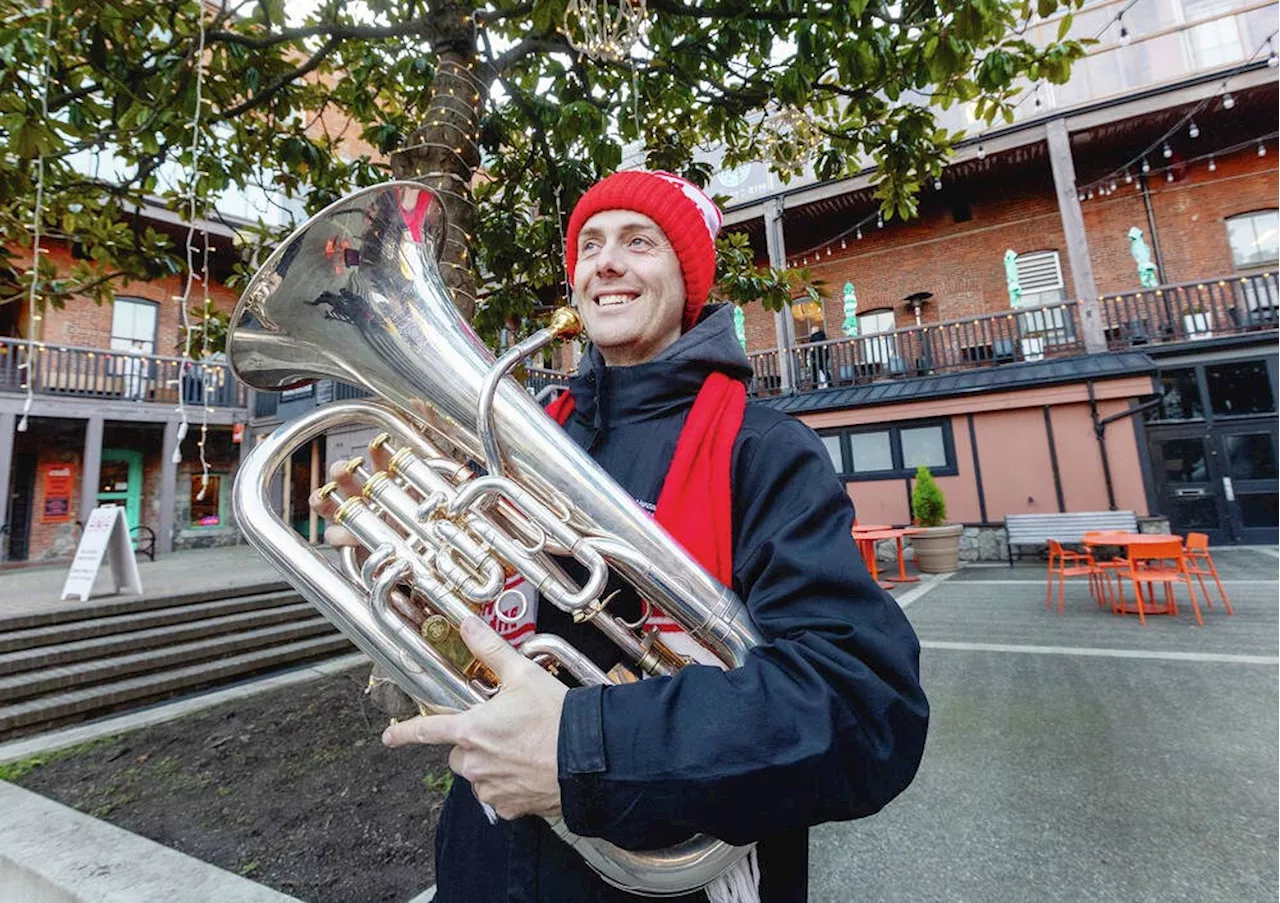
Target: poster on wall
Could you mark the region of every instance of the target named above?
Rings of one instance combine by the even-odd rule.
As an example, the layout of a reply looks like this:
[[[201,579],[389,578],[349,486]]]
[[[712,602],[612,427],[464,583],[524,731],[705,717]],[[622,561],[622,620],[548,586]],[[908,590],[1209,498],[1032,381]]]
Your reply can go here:
[[[73,488],[73,467],[68,464],[47,467],[44,473],[43,505],[41,523],[57,523],[71,521],[71,500]]]

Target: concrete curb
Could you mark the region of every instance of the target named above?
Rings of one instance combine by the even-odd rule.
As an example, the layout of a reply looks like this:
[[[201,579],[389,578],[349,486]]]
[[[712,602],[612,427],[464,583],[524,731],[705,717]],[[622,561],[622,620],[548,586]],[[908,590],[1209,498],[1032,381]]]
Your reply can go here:
[[[0,825],[0,900],[27,903],[61,903],[65,901],[94,901],[100,903],[136,903],[140,901],[217,901],[221,903],[286,903],[295,899],[5,782],[0,782],[0,810],[6,814]]]

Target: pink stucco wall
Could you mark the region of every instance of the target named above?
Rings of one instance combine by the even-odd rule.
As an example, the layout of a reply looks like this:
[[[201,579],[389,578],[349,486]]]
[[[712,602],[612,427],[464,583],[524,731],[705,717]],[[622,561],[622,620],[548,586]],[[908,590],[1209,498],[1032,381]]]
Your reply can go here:
[[[1090,416],[1086,384],[1081,383],[904,404],[822,412],[800,418],[813,428],[871,425],[929,418],[950,418],[958,474],[936,478],[947,498],[950,521],[977,524],[982,518],[967,416],[973,416],[987,522],[999,522],[1011,513],[1050,513],[1059,511],[1044,411],[1049,409],[1066,511],[1106,510],[1108,506],[1102,463]],[[1106,441],[1117,508],[1149,514],[1141,472],[1140,454],[1131,420],[1122,419],[1107,426]],[[851,482],[847,487],[862,523],[907,524],[910,518],[908,495],[902,477],[883,480]],[[1150,377],[1129,377],[1094,384],[1100,419],[1128,409],[1130,400],[1152,392]]]

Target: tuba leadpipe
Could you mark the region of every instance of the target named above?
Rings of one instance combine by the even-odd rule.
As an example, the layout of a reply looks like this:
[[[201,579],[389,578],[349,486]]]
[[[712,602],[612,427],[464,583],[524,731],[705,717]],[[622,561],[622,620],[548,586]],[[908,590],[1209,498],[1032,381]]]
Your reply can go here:
[[[285,240],[252,278],[232,315],[226,344],[235,375],[258,391],[280,391],[325,378],[367,389],[376,399],[338,400],[295,418],[255,445],[242,464],[233,495],[237,519],[248,540],[315,606],[426,711],[457,711],[481,703],[500,689],[459,643],[455,633],[462,620],[503,597],[501,574],[517,570],[546,601],[603,631],[648,675],[671,674],[685,664],[645,623],[651,604],[660,608],[728,668],[741,666],[750,647],[762,642],[741,601],[706,571],[556,424],[508,373],[527,356],[578,328],[574,311],[559,311],[551,324],[496,359],[454,308],[435,261],[444,225],[440,199],[417,183],[391,182],[351,194],[310,219]],[[364,427],[376,432],[390,463],[382,470],[355,463],[350,472],[359,492],[345,495],[330,484],[340,522],[370,554],[361,564],[348,550],[335,566],[282,521],[272,502],[272,486],[295,450],[332,430]],[[571,833],[559,818],[547,822],[608,884],[653,897],[684,894],[714,881],[749,851],[704,835],[656,851],[631,851]],[[521,653],[586,685],[608,681],[599,668],[561,637],[536,633],[520,646]],[[601,597],[610,570],[624,577],[647,603],[634,624],[621,619]],[[570,580],[556,558],[574,558],[587,575],[579,584]]]

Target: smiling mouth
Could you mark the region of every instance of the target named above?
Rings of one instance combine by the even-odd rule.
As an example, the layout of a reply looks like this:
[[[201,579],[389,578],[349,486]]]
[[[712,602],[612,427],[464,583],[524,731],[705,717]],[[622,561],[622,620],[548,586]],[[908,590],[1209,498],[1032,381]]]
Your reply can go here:
[[[597,306],[604,307],[621,306],[634,301],[637,296],[632,294],[611,293],[597,296],[595,300]]]

